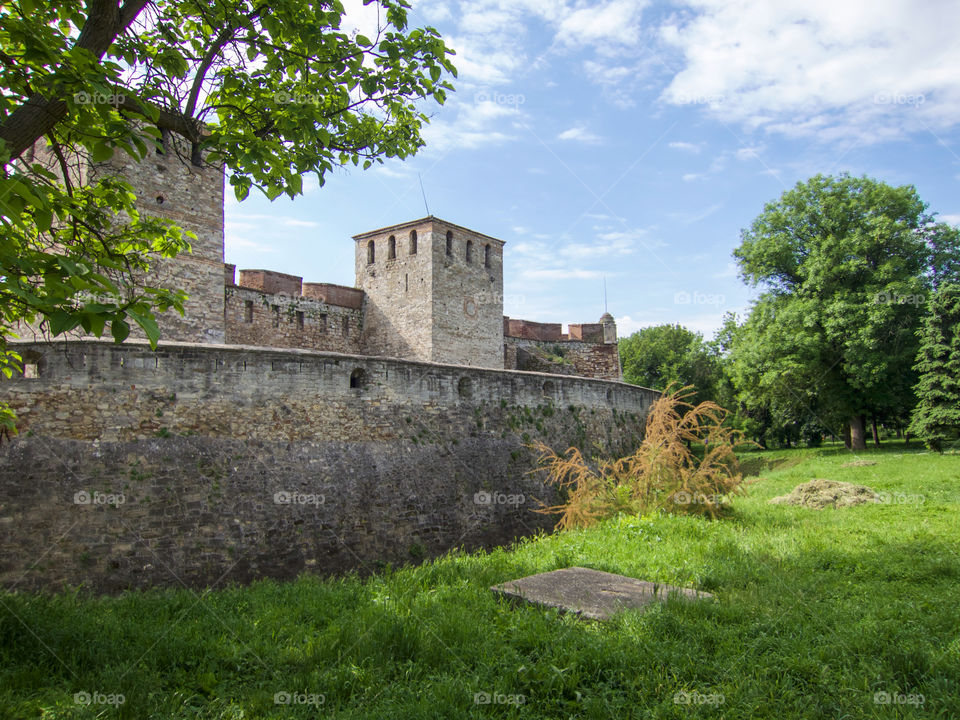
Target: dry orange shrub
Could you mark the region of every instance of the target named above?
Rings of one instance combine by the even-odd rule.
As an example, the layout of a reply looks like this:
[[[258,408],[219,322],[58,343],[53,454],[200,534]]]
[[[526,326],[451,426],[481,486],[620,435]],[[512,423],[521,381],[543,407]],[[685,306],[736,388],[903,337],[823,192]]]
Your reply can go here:
[[[733,448],[745,441],[741,433],[722,424],[728,412],[714,402],[704,401],[695,405],[688,401],[695,392],[689,386],[676,390],[669,388],[653,406],[647,418],[644,441],[634,454],[614,460],[598,459],[589,463],[577,448],[572,447],[560,455],[540,441],[530,447],[538,456],[538,467],[532,471],[546,473],[546,482],[559,488],[567,497],[561,504],[541,507],[537,512],[562,515],[555,528],[562,530],[588,526],[599,520],[622,513],[641,514],[657,510],[704,515],[715,518],[722,512],[724,498],[739,491],[742,474]],[[690,446],[704,444],[703,458],[698,457]]]

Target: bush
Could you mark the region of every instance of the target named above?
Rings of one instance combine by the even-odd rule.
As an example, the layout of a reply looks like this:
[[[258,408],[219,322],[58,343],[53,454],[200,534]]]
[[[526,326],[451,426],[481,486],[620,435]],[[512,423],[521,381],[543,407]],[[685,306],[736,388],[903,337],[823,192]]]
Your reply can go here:
[[[590,526],[597,521],[623,513],[642,514],[657,510],[717,517],[721,512],[725,496],[738,492],[742,474],[734,450],[734,446],[745,441],[741,432],[723,425],[728,412],[713,402],[707,401],[694,405],[686,401],[694,394],[688,386],[665,394],[654,404],[647,418],[644,441],[634,454],[614,460],[600,459],[588,462],[577,448],[572,447],[560,455],[541,441],[529,446],[538,456],[538,467],[532,471],[545,473],[547,483],[558,487],[564,500],[559,505],[541,507],[537,512],[561,515],[556,530]],[[693,452],[695,445],[703,454]]]

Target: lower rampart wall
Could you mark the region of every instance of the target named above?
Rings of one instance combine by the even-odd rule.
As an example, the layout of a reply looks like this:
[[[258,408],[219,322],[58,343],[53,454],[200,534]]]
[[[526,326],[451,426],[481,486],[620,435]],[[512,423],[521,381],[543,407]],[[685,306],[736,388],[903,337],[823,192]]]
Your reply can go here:
[[[19,414],[20,434],[0,450],[0,585],[44,590],[79,584],[104,592],[158,585],[212,586],[264,577],[293,578],[299,573],[378,569],[384,563],[417,560],[460,546],[471,548],[502,543],[552,525],[554,519],[534,512],[537,499],[553,501],[554,493],[530,473],[534,459],[525,444],[540,439],[557,448],[599,446],[611,453],[630,451],[636,444],[656,392],[620,383],[543,374],[489,370],[319,352],[208,345],[165,344],[155,352],[142,344],[83,341],[64,345],[22,344],[19,349],[27,362],[27,375],[0,383],[3,396]]]

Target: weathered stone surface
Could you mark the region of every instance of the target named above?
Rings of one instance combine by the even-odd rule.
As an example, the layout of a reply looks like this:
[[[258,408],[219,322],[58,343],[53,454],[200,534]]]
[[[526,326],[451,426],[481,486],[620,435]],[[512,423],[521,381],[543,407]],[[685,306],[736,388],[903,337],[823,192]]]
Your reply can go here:
[[[101,591],[183,582],[196,587],[260,577],[293,577],[300,572],[330,572],[432,556],[456,546],[491,546],[551,525],[554,519],[534,512],[538,500],[554,503],[553,491],[528,472],[535,461],[525,443],[539,439],[557,448],[602,446],[612,453],[630,452],[642,435],[644,418],[657,393],[621,383],[291,349],[284,350],[225,345],[163,344],[154,352],[141,342],[80,341],[62,345],[17,343],[30,369],[29,375],[0,381],[0,389],[20,418],[20,436],[0,448],[0,585],[41,589],[80,583]],[[292,503],[275,503],[277,492],[292,495]],[[125,500],[113,506],[109,497],[121,494]]]
[[[565,338],[555,342],[550,342],[510,336],[504,336],[504,368],[509,369],[530,370],[540,372],[552,372],[619,381],[622,377],[617,343],[591,342]],[[554,370],[549,370],[550,364],[542,359],[550,356],[562,356],[563,362],[557,365]],[[538,359],[531,363],[531,356]]]
[[[581,567],[572,567],[518,579],[491,587],[493,592],[507,598],[578,614],[591,619],[604,620],[625,609],[644,609],[652,603],[664,600],[673,595],[688,599],[712,599],[712,594],[642,580]]]
[[[478,367],[500,368],[503,363],[502,309],[503,305],[503,241],[430,216],[422,219],[356,235],[356,285],[365,292],[363,349],[366,354],[410,358]]]
[[[283,348],[303,348],[313,350],[360,354],[363,313],[359,307],[349,307],[296,294],[270,293],[258,289],[238,286],[227,286],[225,290],[225,330],[227,344]]]
[[[137,204],[142,213],[169,218],[182,228],[195,234],[196,238],[191,240],[191,251],[170,259],[162,258],[154,259],[146,284],[183,290],[188,294],[183,316],[171,311],[158,315],[158,323],[164,337],[191,342],[224,343],[224,176],[223,168],[192,164],[183,150],[168,140],[165,154],[150,154],[145,160],[138,162],[122,152],[117,152],[109,162],[91,167],[90,176],[119,174],[129,181],[137,195]],[[132,334],[143,336],[137,327]]]

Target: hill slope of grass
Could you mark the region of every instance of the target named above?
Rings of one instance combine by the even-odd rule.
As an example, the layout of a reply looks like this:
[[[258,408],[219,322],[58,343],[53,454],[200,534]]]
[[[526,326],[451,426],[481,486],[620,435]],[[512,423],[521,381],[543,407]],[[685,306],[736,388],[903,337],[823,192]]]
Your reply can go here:
[[[763,476],[750,479],[731,516],[719,521],[667,516],[615,519],[592,529],[545,537],[486,554],[452,554],[433,562],[364,579],[304,577],[292,584],[268,582],[198,594],[186,590],[133,593],[116,598],[0,593],[0,717],[7,718],[433,718],[497,717],[502,718],[829,718],[960,717],[960,457],[895,451],[865,453],[877,465],[842,468],[852,457],[837,450],[752,453],[749,461]],[[598,623],[498,600],[487,589],[495,583],[572,564],[710,591],[717,601],[689,604],[678,601]],[[766,502],[815,477],[856,482],[888,494],[889,503],[815,512]]]

